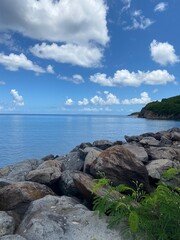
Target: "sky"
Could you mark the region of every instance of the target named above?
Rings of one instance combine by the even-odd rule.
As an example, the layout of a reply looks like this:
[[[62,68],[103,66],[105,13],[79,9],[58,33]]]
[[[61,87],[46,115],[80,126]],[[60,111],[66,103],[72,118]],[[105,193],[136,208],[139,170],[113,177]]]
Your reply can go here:
[[[148,103],[180,94],[180,0],[161,1],[157,0],[0,0],[0,113],[23,114],[106,114],[125,115],[138,111]]]

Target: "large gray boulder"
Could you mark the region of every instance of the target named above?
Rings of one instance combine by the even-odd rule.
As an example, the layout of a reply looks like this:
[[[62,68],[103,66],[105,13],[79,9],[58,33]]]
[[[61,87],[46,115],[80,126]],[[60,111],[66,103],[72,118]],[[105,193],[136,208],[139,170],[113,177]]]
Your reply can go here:
[[[41,162],[37,160],[26,160],[21,162],[20,162],[16,164],[5,167],[0,169],[0,177],[9,180],[18,182],[21,181],[25,181],[26,175],[31,171],[37,168]]]
[[[82,153],[79,151],[75,151],[77,152],[71,152],[68,154],[63,156],[59,156],[59,157],[55,159],[63,163],[65,168],[65,170],[77,170],[79,171],[83,169],[83,167],[84,161],[82,157]]]
[[[13,218],[14,217],[9,216],[6,212],[0,211],[0,237],[5,236],[3,235],[13,234],[15,229],[15,222]]]
[[[64,170],[64,166],[63,163],[57,160],[48,160],[46,161],[45,161],[37,167],[38,168],[34,170],[29,172],[26,177],[27,182],[28,181],[31,181],[40,183],[45,184],[51,184],[58,180],[59,179],[61,175],[63,170]]]
[[[8,235],[1,237],[0,236],[0,240],[26,240],[26,239],[19,235],[15,234],[16,235]]]
[[[30,202],[43,197],[50,194],[53,195],[54,195],[54,193],[51,189],[44,185],[37,183],[29,182],[25,181],[27,182],[16,182],[10,185],[4,187],[0,189],[0,210],[5,210],[3,211],[12,210],[21,206],[23,206],[30,203]]]
[[[148,170],[148,175],[152,178],[158,180],[162,179],[161,178],[162,173],[170,168],[175,167],[176,167],[176,164],[172,161],[168,159],[156,159],[158,160],[154,160],[147,165],[146,166],[147,172]]]
[[[151,148],[147,149],[148,155],[150,160],[163,159],[167,159],[172,160],[176,159],[178,155],[175,150],[171,147],[149,147]]]
[[[104,218],[99,219],[99,217],[82,205],[72,198],[66,197],[47,196],[43,198],[32,202],[25,216],[18,229],[17,228],[17,233],[24,237],[28,240],[51,240],[49,239],[58,240],[82,240],[89,239],[87,240],[96,239],[104,239],[108,240],[117,239],[121,239],[119,231],[109,229],[107,226],[106,219]]]
[[[99,149],[94,147],[87,147],[89,148],[85,148],[84,150],[85,154],[87,151],[87,154],[85,158],[83,172],[89,173],[90,169],[90,167],[93,162],[99,155],[99,154],[103,151]]]
[[[135,144],[131,144],[127,143],[128,144],[124,144],[123,147],[130,151],[131,153],[135,155],[136,158],[140,161],[145,163],[148,162],[148,155],[144,148],[144,147],[139,146]]]
[[[129,186],[134,187],[134,185],[133,181],[138,181],[139,183],[143,183],[144,187],[144,189],[148,191],[150,190],[147,170],[146,169],[143,163],[138,160],[131,152],[124,147],[119,145],[115,145],[115,146],[109,148],[103,151],[99,156],[92,164],[90,168],[90,171],[91,175],[95,177],[99,177],[99,172],[104,173],[106,177],[112,181],[113,185],[115,185],[124,184]]]
[[[141,141],[140,139],[140,143],[143,145],[155,146],[159,146],[160,142],[160,141],[157,140],[153,137],[143,137]]]

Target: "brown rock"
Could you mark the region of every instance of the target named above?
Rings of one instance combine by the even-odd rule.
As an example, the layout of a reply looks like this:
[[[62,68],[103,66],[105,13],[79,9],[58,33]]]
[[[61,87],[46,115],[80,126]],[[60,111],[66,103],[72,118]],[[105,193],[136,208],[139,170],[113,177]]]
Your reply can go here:
[[[36,183],[30,182],[17,182],[10,185],[4,187],[0,189],[0,210],[5,210],[3,211],[12,210],[17,207],[18,207],[22,204],[25,204],[37,199],[38,199],[50,194],[50,195],[54,195],[54,192],[49,188],[47,186]]]
[[[90,168],[90,172],[94,177],[98,177],[99,176],[99,172],[104,173],[106,177],[112,181],[113,185],[115,185],[124,184],[129,186],[134,187],[133,181],[138,181],[139,183],[143,183],[144,187],[144,189],[148,191],[150,190],[147,170],[146,169],[142,162],[141,162],[128,150],[122,146],[118,145],[116,145],[102,152],[99,156],[92,164]]]

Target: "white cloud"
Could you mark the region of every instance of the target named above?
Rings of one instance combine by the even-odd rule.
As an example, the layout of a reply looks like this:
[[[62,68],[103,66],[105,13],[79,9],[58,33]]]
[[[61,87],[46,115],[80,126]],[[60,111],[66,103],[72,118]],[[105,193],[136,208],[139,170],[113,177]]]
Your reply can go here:
[[[78,101],[78,105],[82,106],[83,104],[84,106],[89,104],[89,102],[87,98],[83,98],[82,102],[81,100]]]
[[[166,66],[164,65],[170,64],[174,64],[178,62],[180,62],[180,57],[175,54],[175,50],[173,46],[167,42],[159,42],[155,40],[153,40],[150,45],[150,49],[151,55],[153,60],[161,65]]]
[[[158,70],[143,72],[144,71],[132,72],[127,71],[129,70],[124,69],[116,71],[113,77],[109,77],[105,74],[97,73],[95,75],[91,75],[89,80],[102,86],[132,86],[137,87],[141,85],[141,84],[156,85],[161,85],[166,84],[169,82],[173,82],[175,79],[174,75],[170,75],[167,71],[168,70]]]
[[[53,67],[54,66],[48,65],[46,70],[47,70],[48,73],[54,74],[55,73]]]
[[[6,83],[4,81],[0,81],[0,85],[5,85]]]
[[[138,104],[146,104],[150,102],[151,102],[151,98],[149,96],[147,92],[143,92],[139,95],[142,97],[138,98],[126,99],[121,102],[121,103],[125,105]]]
[[[0,53],[0,64],[4,65],[7,70],[13,71],[17,71],[21,68],[22,69],[29,70],[33,71],[37,73],[45,73],[45,70],[39,66],[35,64],[30,60],[22,53],[19,55],[12,53],[8,54],[10,55],[5,55],[2,53]]]
[[[134,14],[132,17],[132,24],[128,26],[124,27],[124,30],[135,30],[139,29],[144,30],[150,26],[155,22],[149,18],[144,17],[146,16],[140,15],[140,11],[138,15],[137,12],[135,16]]]
[[[65,105],[69,106],[73,105],[73,100],[70,98],[68,98],[65,103]]]
[[[115,105],[120,104],[120,100],[115,95],[111,93],[107,93],[104,100],[102,97],[98,96],[97,95],[91,98],[90,101],[92,104],[97,105],[102,105],[100,106],[107,105]]]
[[[78,74],[75,74],[71,77],[63,76],[59,75],[58,78],[59,79],[61,80],[73,82],[73,83],[78,84],[84,83],[84,80],[82,76]]]
[[[164,2],[161,2],[155,6],[154,11],[157,12],[162,12],[166,10],[168,6],[168,3]]]
[[[24,101],[22,96],[20,95],[19,94],[17,90],[13,89],[10,91],[10,93],[13,98],[13,103],[18,106],[24,106]]]
[[[44,40],[55,42],[87,43],[91,41],[94,41],[105,46],[109,39],[107,31],[106,21],[107,7],[104,0],[99,0],[62,0],[59,1],[55,0],[40,0],[36,1],[28,0],[24,1],[20,0],[0,0],[0,30],[4,31],[6,30],[10,30],[18,32],[33,39]]]
[[[40,44],[42,45],[37,44],[29,50],[34,54],[34,55],[40,58],[47,59],[51,59],[61,63],[69,63],[73,65],[78,65],[84,67],[94,67],[99,66],[103,55],[102,50],[102,49],[96,47],[91,45],[84,46],[75,44],[72,44],[58,45],[55,43],[49,45],[45,43]]]
[[[4,108],[1,104],[0,106],[0,110],[1,112]]]
[[[122,4],[124,5],[121,11],[121,13],[126,12],[131,6],[131,0],[121,0]]]

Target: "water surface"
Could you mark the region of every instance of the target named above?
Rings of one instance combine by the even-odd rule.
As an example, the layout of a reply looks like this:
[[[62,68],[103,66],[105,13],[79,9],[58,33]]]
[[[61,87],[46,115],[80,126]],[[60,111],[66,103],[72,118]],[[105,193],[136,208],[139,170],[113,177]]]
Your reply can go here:
[[[46,155],[51,153],[55,155],[59,155],[67,153],[82,142],[92,142],[99,139],[106,139],[111,141],[124,140],[124,135],[138,135],[147,132],[156,132],[174,127],[180,127],[180,121],[154,120],[150,120],[124,116],[117,116],[67,115],[0,115],[0,166],[8,165],[22,160],[35,158],[38,159],[43,157]]]

